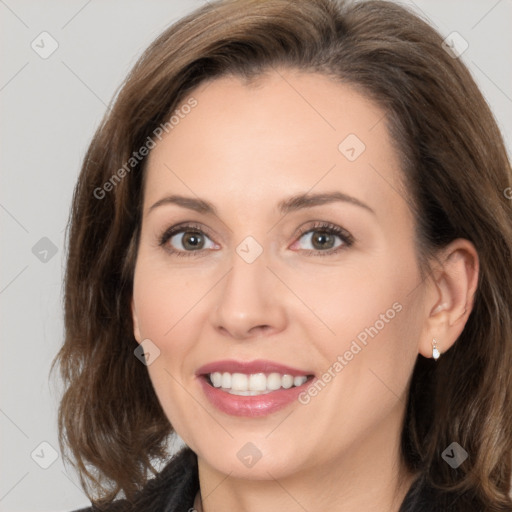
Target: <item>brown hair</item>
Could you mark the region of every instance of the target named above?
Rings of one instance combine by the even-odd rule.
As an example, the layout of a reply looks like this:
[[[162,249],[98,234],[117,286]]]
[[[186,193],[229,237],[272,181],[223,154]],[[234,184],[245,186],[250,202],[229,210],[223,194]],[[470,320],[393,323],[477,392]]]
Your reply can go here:
[[[94,503],[109,503],[121,490],[130,500],[155,469],[155,462],[170,457],[165,446],[173,430],[158,401],[144,365],[134,356],[135,342],[130,309],[132,282],[141,218],[142,182],[145,158],[122,174],[118,172],[161,123],[167,122],[170,114],[202,82],[228,73],[248,79],[283,66],[322,74],[351,85],[379,103],[387,113],[386,122],[402,160],[402,169],[416,216],[418,253],[423,264],[452,239],[463,237],[474,243],[480,257],[480,278],[473,311],[459,340],[438,362],[419,356],[412,376],[402,436],[402,456],[409,470],[422,473],[429,483],[444,492],[454,490],[461,494],[451,510],[466,511],[475,503],[490,511],[511,510],[512,436],[512,207],[504,192],[512,186],[511,169],[498,127],[485,101],[465,66],[442,49],[442,38],[430,26],[404,8],[383,0],[349,4],[334,0],[226,0],[209,3],[167,29],[147,49],[132,69],[90,144],[74,194],[68,234],[68,256],[65,283],[65,342],[56,358],[66,387],[59,410],[60,446],[78,470],[84,488]],[[440,456],[451,442],[458,442],[470,457],[454,470]]]

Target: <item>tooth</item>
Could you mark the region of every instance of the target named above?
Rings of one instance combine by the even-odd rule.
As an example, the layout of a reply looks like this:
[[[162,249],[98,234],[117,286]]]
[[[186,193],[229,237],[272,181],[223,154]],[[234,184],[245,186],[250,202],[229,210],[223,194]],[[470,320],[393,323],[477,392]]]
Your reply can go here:
[[[237,391],[247,391],[248,389],[248,377],[246,374],[238,373],[234,373],[233,375],[232,373],[231,386],[232,390]]]
[[[210,375],[210,378],[214,387],[221,387],[222,383],[222,374],[219,372],[215,372]]]
[[[284,389],[288,389],[292,387],[294,379],[293,376],[286,374],[282,376],[282,382],[281,384]]]
[[[250,374],[250,375],[240,373],[218,372],[214,372],[209,374],[211,382],[214,387],[221,388],[234,394],[245,396],[253,396],[281,389],[288,389],[294,386],[300,386],[307,381],[307,376],[294,376],[287,374],[282,375],[276,372],[272,373],[267,376],[263,373]]]
[[[225,371],[222,375],[222,388],[231,388],[232,378],[230,373],[226,372]]]
[[[249,385],[248,383],[249,390],[256,391],[266,391],[267,379],[264,373],[259,373],[257,374],[251,374],[249,377]]]
[[[271,373],[267,378],[267,389],[272,390],[276,390],[280,389],[281,385],[281,375],[278,373]]]
[[[294,378],[294,386],[300,386],[306,382],[307,381],[307,377],[305,376],[298,376]]]

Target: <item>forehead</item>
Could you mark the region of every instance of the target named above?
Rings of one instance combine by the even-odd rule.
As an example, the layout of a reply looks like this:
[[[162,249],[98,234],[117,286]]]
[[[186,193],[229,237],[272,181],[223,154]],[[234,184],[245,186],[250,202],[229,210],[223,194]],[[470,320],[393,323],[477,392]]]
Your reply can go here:
[[[358,196],[362,200],[372,204],[372,196],[380,195],[380,202],[392,207],[397,198],[396,187],[400,178],[398,157],[391,143],[385,121],[385,111],[349,85],[336,82],[322,75],[286,70],[275,70],[248,84],[237,77],[228,76],[204,83],[183,100],[183,105],[193,97],[196,106],[183,112],[178,123],[168,132],[150,153],[147,166],[145,201],[157,200],[162,191],[199,195],[215,202],[239,200],[241,208],[248,201],[257,204],[297,193],[303,193],[314,187],[316,192],[335,189]]]

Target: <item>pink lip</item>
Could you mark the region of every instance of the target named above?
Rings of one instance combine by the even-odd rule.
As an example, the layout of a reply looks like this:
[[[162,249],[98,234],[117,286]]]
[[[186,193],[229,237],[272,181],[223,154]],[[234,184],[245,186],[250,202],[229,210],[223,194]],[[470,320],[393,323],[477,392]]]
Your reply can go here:
[[[287,389],[282,389],[265,394],[256,396],[245,396],[233,395],[212,386],[208,381],[206,376],[200,376],[198,379],[206,396],[213,405],[223,412],[231,415],[238,416],[254,417],[263,416],[273,413],[285,407],[295,401],[298,403],[298,395],[317,379],[310,379],[300,386]]]
[[[288,374],[293,376],[312,375],[311,371],[294,368],[270,361],[264,360],[245,361],[227,360],[222,360],[207,364],[201,367],[196,372],[196,376],[218,372],[241,373],[247,374],[264,373],[268,374],[273,372],[283,374]]]
[[[258,373],[273,373],[288,374],[293,376],[312,375],[311,371],[297,369],[269,361],[259,360],[248,362],[225,360],[203,365],[196,373],[199,382],[205,395],[212,404],[221,411],[230,415],[250,417],[264,416],[275,412],[298,400],[298,395],[317,379],[309,379],[303,385],[286,389],[282,389],[255,396],[247,396],[233,395],[211,385],[208,378],[208,374],[216,372],[243,373],[247,374]]]

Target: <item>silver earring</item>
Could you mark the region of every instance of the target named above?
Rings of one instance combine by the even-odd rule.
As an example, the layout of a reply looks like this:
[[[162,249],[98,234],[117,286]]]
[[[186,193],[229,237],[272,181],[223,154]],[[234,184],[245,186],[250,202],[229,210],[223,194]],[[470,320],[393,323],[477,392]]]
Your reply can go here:
[[[440,356],[440,352],[437,346],[437,342],[436,339],[433,339],[432,344],[432,355],[433,359],[437,361],[438,360]]]

